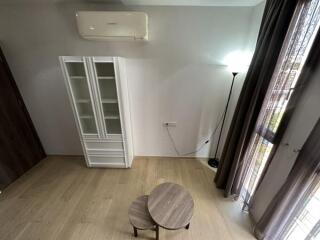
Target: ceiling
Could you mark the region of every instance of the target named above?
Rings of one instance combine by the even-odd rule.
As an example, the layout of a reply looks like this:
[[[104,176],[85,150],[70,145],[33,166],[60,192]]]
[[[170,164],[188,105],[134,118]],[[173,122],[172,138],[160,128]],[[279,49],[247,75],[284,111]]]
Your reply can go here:
[[[40,3],[69,2],[83,2],[96,3],[117,4],[129,5],[148,6],[254,6],[264,1],[265,0],[0,0],[0,3]]]
[[[126,5],[145,5],[164,6],[254,6],[262,2],[264,0],[120,0]]]

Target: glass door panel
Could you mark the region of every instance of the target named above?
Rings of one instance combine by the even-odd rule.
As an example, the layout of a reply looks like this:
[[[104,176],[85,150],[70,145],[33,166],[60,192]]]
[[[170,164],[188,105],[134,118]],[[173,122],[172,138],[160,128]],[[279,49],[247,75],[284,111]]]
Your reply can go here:
[[[76,108],[79,115],[80,123],[83,133],[84,134],[97,134],[97,128],[94,115],[92,102],[91,101],[88,83],[85,68],[83,62],[66,62],[66,65],[69,77],[75,103]]]
[[[97,74],[100,77],[109,77],[107,76],[115,77],[114,66],[113,62],[97,62],[95,63]]]
[[[109,103],[103,102],[103,110],[104,116],[109,117],[107,116],[113,117],[111,116],[118,117],[119,117],[119,110],[117,101],[116,103]]]
[[[121,134],[121,127],[120,118],[116,119],[112,119],[106,118],[108,119],[105,119],[106,126],[107,128],[107,132],[110,134]]]
[[[101,99],[102,109],[103,116],[107,134],[121,134],[121,124],[119,112],[118,99],[117,92],[115,75],[113,62],[94,62],[95,67],[98,81],[98,85]]]
[[[107,100],[105,101],[112,100],[117,100],[117,93],[115,79],[114,77],[112,78],[108,78],[110,79],[104,78],[98,78],[99,85],[102,101]]]

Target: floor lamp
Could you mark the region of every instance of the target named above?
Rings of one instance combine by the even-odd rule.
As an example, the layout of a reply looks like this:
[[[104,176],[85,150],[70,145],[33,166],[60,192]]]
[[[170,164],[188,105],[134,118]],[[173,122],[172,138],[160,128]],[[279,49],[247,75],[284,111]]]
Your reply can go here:
[[[227,102],[223,116],[222,124],[220,130],[219,136],[215,153],[214,158],[210,158],[208,161],[208,165],[214,168],[217,168],[219,164],[219,158],[217,156],[220,141],[223,129],[226,116],[231,96],[234,83],[235,78],[238,73],[239,72],[232,72],[233,77],[231,85]]]

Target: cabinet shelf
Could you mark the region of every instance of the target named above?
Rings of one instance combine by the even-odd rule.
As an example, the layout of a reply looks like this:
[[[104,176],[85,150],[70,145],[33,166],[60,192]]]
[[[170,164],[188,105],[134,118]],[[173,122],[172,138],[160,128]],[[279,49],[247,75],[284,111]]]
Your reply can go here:
[[[108,104],[113,103],[118,103],[118,100],[116,99],[102,99],[102,101],[101,99],[102,103]]]
[[[76,103],[90,103],[90,99],[78,99],[77,98]]]
[[[93,117],[93,115],[80,115],[80,117],[79,115],[80,119],[92,119]]]
[[[113,76],[98,76],[98,79],[110,80],[114,80],[116,78]]]
[[[70,79],[84,79],[87,77],[85,76],[70,76]]]
[[[118,115],[107,115],[109,116],[105,116],[104,119],[120,119],[120,116]]]

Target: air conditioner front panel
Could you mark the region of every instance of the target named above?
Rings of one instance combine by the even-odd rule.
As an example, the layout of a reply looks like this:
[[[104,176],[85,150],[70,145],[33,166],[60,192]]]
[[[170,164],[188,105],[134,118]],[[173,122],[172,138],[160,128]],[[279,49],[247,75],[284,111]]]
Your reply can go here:
[[[81,11],[77,13],[77,19],[78,29],[81,36],[88,39],[94,39],[98,40],[109,39],[117,39],[124,40],[128,39],[143,40],[147,40],[148,36],[147,27],[147,20],[148,18],[146,14],[142,12],[99,12],[85,11]]]

